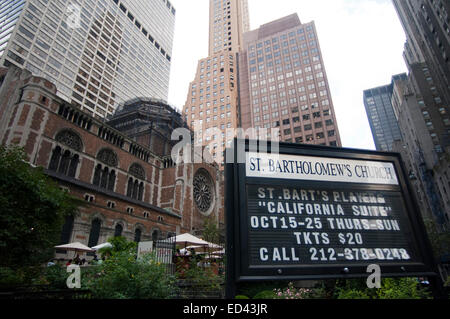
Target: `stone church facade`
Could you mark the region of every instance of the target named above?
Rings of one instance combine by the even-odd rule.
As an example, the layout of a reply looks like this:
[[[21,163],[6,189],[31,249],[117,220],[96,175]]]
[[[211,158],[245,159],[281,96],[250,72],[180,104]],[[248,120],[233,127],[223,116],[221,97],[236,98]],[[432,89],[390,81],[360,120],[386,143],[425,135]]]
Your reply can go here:
[[[223,176],[217,165],[204,163],[183,163],[175,165],[169,156],[175,142],[171,141],[171,132],[178,127],[185,127],[180,115],[163,101],[141,98],[126,104],[108,121],[96,119],[57,97],[55,85],[43,78],[32,76],[29,72],[12,67],[8,69],[0,69],[0,142],[4,145],[16,144],[24,148],[31,165],[43,167],[46,174],[55,180],[72,195],[85,201],[86,205],[80,208],[75,218],[67,220],[62,231],[61,243],[80,242],[91,247],[106,242],[108,238],[118,235],[137,241],[149,241],[187,232],[200,236],[205,218],[212,218],[220,227],[224,227]]]

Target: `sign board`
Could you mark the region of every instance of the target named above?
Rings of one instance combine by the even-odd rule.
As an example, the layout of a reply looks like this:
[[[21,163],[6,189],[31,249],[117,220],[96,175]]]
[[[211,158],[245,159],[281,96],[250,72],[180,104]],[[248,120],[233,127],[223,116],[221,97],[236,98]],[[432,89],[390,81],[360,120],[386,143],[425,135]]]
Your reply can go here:
[[[228,266],[234,281],[324,279],[331,278],[368,277],[367,267],[372,264],[380,265],[383,276],[434,276],[432,258],[422,221],[410,192],[399,154],[281,143],[277,154],[249,149],[249,141],[245,141],[245,163],[237,163],[237,154],[234,163],[228,164],[226,169],[227,209]]]
[[[149,241],[147,242],[139,242],[138,245],[138,258],[143,256],[145,254],[152,253],[153,251],[153,241]]]

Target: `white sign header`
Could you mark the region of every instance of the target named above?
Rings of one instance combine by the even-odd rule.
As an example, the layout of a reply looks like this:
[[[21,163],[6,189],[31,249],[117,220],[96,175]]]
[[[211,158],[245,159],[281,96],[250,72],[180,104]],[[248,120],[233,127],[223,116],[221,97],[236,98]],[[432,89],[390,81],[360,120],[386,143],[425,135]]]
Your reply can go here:
[[[246,177],[252,177],[281,179],[337,182],[371,184],[399,185],[398,180],[393,163],[384,162],[344,159],[323,157],[316,157],[296,155],[274,154],[248,152],[246,155]]]

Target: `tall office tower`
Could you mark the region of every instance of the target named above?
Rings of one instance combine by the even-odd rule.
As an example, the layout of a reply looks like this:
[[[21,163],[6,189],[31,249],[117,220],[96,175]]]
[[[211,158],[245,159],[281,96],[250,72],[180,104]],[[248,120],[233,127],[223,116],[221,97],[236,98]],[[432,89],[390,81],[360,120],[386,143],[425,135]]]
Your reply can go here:
[[[103,118],[113,113],[118,104],[136,97],[145,96],[167,100],[175,18],[175,10],[168,0],[135,1],[131,0],[102,0],[98,1],[86,0],[73,1],[51,0],[0,0],[0,65],[5,66],[14,65],[23,68],[56,84],[59,96],[65,100],[74,104],[90,114]]]
[[[330,91],[314,22],[302,24],[296,13],[261,26],[259,29],[244,34],[244,42],[239,61],[241,114],[241,125],[246,130],[250,128],[261,129],[280,129],[280,141],[311,144],[337,146],[341,146],[341,142]]]
[[[394,82],[398,80],[406,80],[407,76],[406,73],[398,75],[394,76],[393,75],[391,84],[367,90],[364,91],[364,103],[376,148],[378,151],[392,151],[393,141],[401,139],[401,134],[393,108],[392,101],[394,86]]]
[[[247,0],[210,0],[209,31],[210,29],[209,56],[199,61],[195,78],[190,84],[187,99],[183,109],[183,114],[187,123],[195,132],[195,143],[206,147],[215,162],[224,163],[224,152],[227,145],[236,135],[231,130],[238,127],[238,114],[237,53],[240,49],[242,44],[242,34],[249,29],[249,20]]]
[[[417,63],[425,63],[431,78],[433,78],[433,84],[436,97],[440,98],[444,106],[448,107],[450,103],[450,2],[445,0],[393,0],[394,5],[403,26],[407,37],[407,41],[405,45],[405,59],[411,71],[411,66]]]
[[[208,55],[210,56],[223,51],[230,51],[235,52],[239,51],[242,40],[242,35],[250,29],[249,22],[248,0],[210,0],[209,40],[209,51]]]

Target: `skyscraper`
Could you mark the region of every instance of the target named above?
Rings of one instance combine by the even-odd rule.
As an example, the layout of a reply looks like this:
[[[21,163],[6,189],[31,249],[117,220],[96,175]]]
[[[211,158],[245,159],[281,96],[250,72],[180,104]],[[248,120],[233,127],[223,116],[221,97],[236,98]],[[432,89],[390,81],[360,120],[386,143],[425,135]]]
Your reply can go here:
[[[403,138],[402,142],[395,151],[401,152],[404,160],[410,171],[410,176],[415,180],[416,193],[421,194],[423,205],[429,207],[429,212],[423,211],[425,216],[432,215],[439,228],[443,231],[447,231],[450,226],[450,119],[449,111],[450,99],[450,30],[449,26],[450,2],[439,0],[428,1],[420,0],[392,0],[404,29],[407,39],[405,46],[404,57],[409,70],[408,81],[403,84],[403,94],[395,105],[396,113]]]
[[[436,89],[442,97],[448,106],[450,99],[450,14],[450,2],[443,0],[393,0],[394,5],[406,34],[407,39],[404,56],[408,65],[426,62],[428,68],[431,76],[435,79],[436,85]]]
[[[391,84],[367,90],[364,91],[364,103],[376,148],[378,151],[392,151],[392,145],[395,140],[401,140],[401,134],[391,101],[392,101],[394,85],[394,81],[398,79],[407,80],[407,74],[401,74],[393,77]]]
[[[209,34],[209,56],[199,61],[195,78],[190,84],[188,95],[183,111],[187,123],[196,133],[195,144],[204,145],[217,163],[223,163],[224,153],[227,143],[231,143],[234,136],[230,129],[238,127],[238,104],[237,53],[240,49],[242,44],[242,34],[249,29],[249,21],[247,0],[210,0]]]
[[[240,113],[242,127],[245,131],[249,128],[262,129],[279,129],[280,141],[299,143],[337,146],[341,146],[340,134],[337,125],[332,99],[314,22],[302,24],[297,14],[293,14],[266,24],[257,29],[244,34],[244,42],[240,55],[239,63],[240,95]],[[275,136],[266,136],[271,138]]]
[[[393,2],[405,31],[407,39],[404,54],[410,73],[415,73],[414,79],[422,79],[426,81],[414,85],[416,94],[432,99],[423,107],[430,117],[427,122],[433,122],[434,132],[440,141],[439,145],[441,150],[450,145],[450,121],[447,114],[450,103],[450,17],[450,2],[440,0],[432,1],[414,0],[394,0]],[[419,75],[418,70],[424,75]]]
[[[59,96],[65,100],[74,104],[90,114],[103,118],[113,113],[118,104],[139,96],[146,96],[167,100],[171,61],[175,16],[175,9],[168,0],[133,1],[129,0],[102,0],[98,1],[82,0],[76,2],[56,0],[45,1],[31,0],[0,0],[0,65],[4,66],[15,65],[43,77],[56,84]]]

